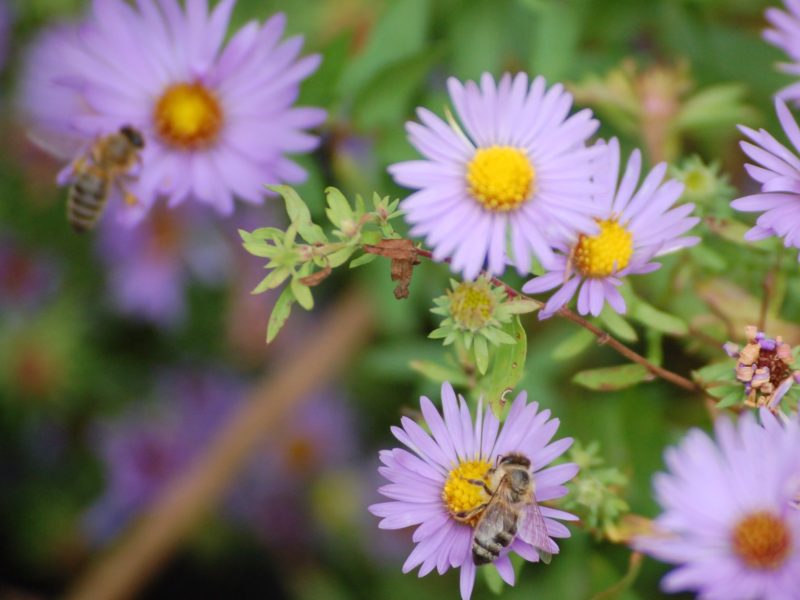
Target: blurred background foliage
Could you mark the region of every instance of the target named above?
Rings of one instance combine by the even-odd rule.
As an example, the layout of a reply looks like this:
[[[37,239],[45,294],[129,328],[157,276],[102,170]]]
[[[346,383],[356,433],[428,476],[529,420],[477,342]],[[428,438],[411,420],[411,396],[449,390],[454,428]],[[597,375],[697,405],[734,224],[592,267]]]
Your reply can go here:
[[[788,81],[773,68],[782,56],[762,39],[764,0],[238,0],[233,25],[286,11],[290,32],[304,34],[308,50],[323,53],[322,67],[303,86],[301,102],[329,109],[320,150],[301,161],[312,175],[299,189],[316,216],[323,214],[323,187],[334,184],[348,193],[402,195],[385,174],[387,164],[414,157],[402,125],[421,104],[441,114],[446,102],[445,79],[522,70],[568,84],[581,105],[593,107],[603,121],[601,136],[619,135],[625,149],[642,147],[650,161],[669,159],[702,217],[703,245],[666,259],[660,272],[633,280],[631,318],[604,325],[652,358],[683,374],[723,357],[718,344],[729,338],[740,342],[745,324],[757,321],[766,284],[773,300],[766,308],[770,333],[799,342],[800,291],[794,259],[769,241],[743,246],[745,224],[734,221],[727,204],[736,192],[748,189],[735,124],[776,128],[771,96]],[[110,518],[118,529],[156,494],[160,484],[214,433],[211,425],[178,450],[172,448],[204,411],[182,405],[163,379],[217,373],[231,407],[247,384],[272,368],[275,357],[296,345],[313,344],[316,314],[295,314],[274,345],[263,345],[271,298],[248,296],[260,277],[260,263],[240,249],[234,226],[279,223],[281,211],[269,206],[204,226],[200,239],[224,255],[229,276],[221,281],[181,272],[182,315],[160,320],[122,309],[111,291],[116,263],[96,238],[73,236],[64,219],[64,192],[53,185],[58,166],[28,142],[15,111],[14,93],[27,45],[41,28],[82,13],[84,0],[14,0],[0,103],[0,598],[50,597],[62,591],[104,540],[86,520],[131,471],[141,502]],[[348,275],[338,274],[315,290],[322,304],[333,302],[349,277],[364,281],[378,313],[377,334],[336,388],[318,391],[322,399],[341,398],[348,418],[326,420],[331,432],[303,431],[304,418],[281,440],[270,440],[263,463],[285,458],[283,466],[247,472],[261,485],[237,485],[228,503],[206,522],[142,595],[148,598],[455,598],[458,576],[416,578],[399,572],[411,536],[380,531],[364,507],[375,499],[377,450],[392,444],[388,427],[416,407],[419,394],[438,397],[438,385],[409,367],[411,361],[442,361],[442,346],[425,336],[439,322],[428,310],[449,284],[445,268],[427,264],[416,269],[408,301],[395,301],[386,263],[379,260]],[[561,418],[561,434],[599,445],[601,458],[628,481],[624,498],[634,513],[654,516],[649,477],[662,466],[662,450],[692,425],[709,426],[704,403],[667,384],[636,376],[609,392],[582,371],[621,364],[621,359],[570,323],[527,316],[528,359],[521,387]],[[633,584],[600,596],[628,573],[630,551],[575,528],[552,565],[526,565],[516,588],[503,589],[503,598],[587,598],[654,599],[665,567],[647,560]],[[133,431],[128,464],[102,442],[115,430]],[[159,230],[172,257],[186,240],[178,218]],[[314,440],[351,448],[331,463]],[[477,584],[474,598],[491,598],[496,580]],[[148,436],[176,419],[180,426],[152,440]],[[135,241],[124,249],[134,256],[143,249]],[[294,527],[272,527],[280,519]]]

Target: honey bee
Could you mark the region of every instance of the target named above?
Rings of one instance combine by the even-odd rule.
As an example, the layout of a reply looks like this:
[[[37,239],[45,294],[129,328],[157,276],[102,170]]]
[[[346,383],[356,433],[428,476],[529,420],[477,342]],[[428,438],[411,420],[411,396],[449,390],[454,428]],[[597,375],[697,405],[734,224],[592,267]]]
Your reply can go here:
[[[530,470],[530,460],[520,453],[510,453],[498,457],[496,466],[489,471],[490,482],[468,479],[470,483],[483,487],[490,498],[487,502],[470,511],[457,514],[456,518],[463,522],[477,521],[474,528],[472,544],[472,556],[474,564],[481,565],[496,561],[503,549],[508,547],[517,536],[537,550],[543,562],[549,563],[552,554],[559,550],[547,534],[546,525],[535,496],[535,485]]]
[[[118,132],[99,138],[86,154],[77,159],[72,166],[72,184],[68,192],[67,209],[67,220],[76,232],[84,232],[92,229],[101,215],[113,187],[117,187],[122,192],[127,204],[134,204],[138,201],[125,187],[125,180],[130,170],[140,159],[140,152],[144,146],[144,139],[140,132],[132,127],[125,125]]]

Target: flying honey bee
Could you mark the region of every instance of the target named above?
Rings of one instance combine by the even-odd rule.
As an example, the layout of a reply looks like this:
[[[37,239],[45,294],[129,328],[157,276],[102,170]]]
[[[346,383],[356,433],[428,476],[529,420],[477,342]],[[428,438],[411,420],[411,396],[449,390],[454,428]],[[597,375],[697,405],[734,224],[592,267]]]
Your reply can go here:
[[[72,184],[68,192],[67,209],[67,220],[76,232],[84,232],[93,228],[103,211],[111,191],[115,187],[121,191],[127,204],[134,204],[138,201],[125,187],[125,180],[129,175],[129,171],[140,159],[140,152],[144,146],[144,139],[139,131],[129,126],[122,126],[118,132],[99,138],[92,146],[87,153],[76,160],[72,167]]]
[[[530,470],[530,460],[518,452],[498,457],[496,466],[489,471],[490,482],[468,479],[470,483],[483,487],[490,498],[487,502],[470,511],[456,515],[457,520],[469,522],[477,518],[473,533],[472,554],[474,564],[482,565],[496,560],[504,548],[508,547],[517,536],[535,548],[543,562],[548,563],[551,557],[558,549],[547,533],[545,522],[535,497],[535,485]]]

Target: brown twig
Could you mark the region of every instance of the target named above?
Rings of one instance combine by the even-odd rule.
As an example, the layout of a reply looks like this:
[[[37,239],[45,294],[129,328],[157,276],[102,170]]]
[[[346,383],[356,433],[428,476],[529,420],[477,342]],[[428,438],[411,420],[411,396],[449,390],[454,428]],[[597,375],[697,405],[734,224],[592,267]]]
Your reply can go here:
[[[677,386],[692,392],[702,392],[702,388],[692,381],[682,376],[654,364],[619,341],[608,333],[593,324],[566,307],[562,307],[555,314],[573,322],[587,330],[598,338],[598,342],[610,347],[629,360],[642,366],[654,375]],[[528,296],[495,277],[489,277],[492,284],[504,288],[509,297],[519,297],[537,303],[541,309],[545,305],[540,301]],[[421,256],[432,260],[432,253],[426,249],[417,248],[417,256]]]
[[[253,450],[266,434],[276,431],[287,414],[307,397],[309,393],[336,374],[364,342],[370,332],[374,317],[371,305],[361,291],[349,291],[328,313],[312,340],[251,390],[247,400],[229,422],[222,427],[204,454],[163,492],[154,505],[122,540],[84,574],[66,596],[66,600],[120,600],[134,597],[150,577],[217,502],[243,467]]]

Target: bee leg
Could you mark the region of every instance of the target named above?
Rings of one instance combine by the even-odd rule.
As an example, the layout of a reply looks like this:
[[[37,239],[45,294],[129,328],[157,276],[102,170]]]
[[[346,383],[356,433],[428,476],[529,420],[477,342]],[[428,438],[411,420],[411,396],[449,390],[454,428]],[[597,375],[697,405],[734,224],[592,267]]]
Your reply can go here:
[[[492,496],[493,492],[486,482],[482,480],[471,479],[462,477],[466,481],[469,483],[483,488],[486,493],[490,496]]]
[[[470,510],[466,511],[461,511],[454,514],[454,518],[459,521],[466,522],[470,521],[474,517],[484,510],[488,505],[488,503],[484,503]]]

